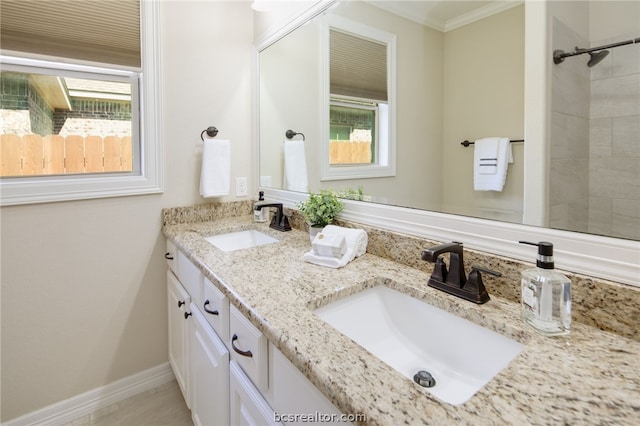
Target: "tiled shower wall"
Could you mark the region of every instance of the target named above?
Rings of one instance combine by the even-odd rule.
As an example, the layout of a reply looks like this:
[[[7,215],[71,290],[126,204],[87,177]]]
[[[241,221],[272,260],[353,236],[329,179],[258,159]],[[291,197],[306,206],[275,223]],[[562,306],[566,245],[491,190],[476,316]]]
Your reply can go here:
[[[591,68],[590,101],[590,126],[589,137],[590,145],[589,180],[590,195],[589,202],[589,232],[636,239],[640,238],[640,45],[632,44],[611,49],[609,55],[597,65]],[[592,47],[628,40],[640,36],[640,34],[623,34],[614,38],[592,42]]]
[[[550,227],[581,232],[588,232],[589,182],[589,104],[590,82],[589,71],[584,56],[567,58],[562,64],[553,66],[552,81],[552,119],[550,161]],[[552,48],[570,52],[577,46],[585,46],[589,44],[561,21],[554,19]]]
[[[640,47],[636,44],[611,49],[609,54],[603,61],[591,68],[587,67],[588,55],[567,58],[562,64],[553,67],[551,154],[550,163],[550,179],[551,227],[635,239],[640,238]],[[553,48],[569,52],[576,46],[597,46],[635,38],[639,35],[624,34],[605,40],[597,40],[590,43],[581,38],[571,29],[558,20],[553,21]]]

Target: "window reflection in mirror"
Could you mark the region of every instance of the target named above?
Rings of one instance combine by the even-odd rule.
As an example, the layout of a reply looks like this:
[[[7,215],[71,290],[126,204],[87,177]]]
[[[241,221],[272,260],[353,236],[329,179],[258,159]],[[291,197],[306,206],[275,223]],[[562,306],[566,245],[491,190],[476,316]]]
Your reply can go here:
[[[346,99],[332,98],[330,105],[330,156],[329,160],[331,165],[344,164],[368,164],[375,163],[375,151],[377,146],[376,139],[376,125],[378,114],[378,103]]]
[[[327,61],[329,80],[326,84],[329,94],[327,105],[328,111],[326,143],[323,158],[323,180],[394,176],[395,174],[392,116],[395,60],[395,35],[343,18],[333,16],[328,19],[329,56]]]

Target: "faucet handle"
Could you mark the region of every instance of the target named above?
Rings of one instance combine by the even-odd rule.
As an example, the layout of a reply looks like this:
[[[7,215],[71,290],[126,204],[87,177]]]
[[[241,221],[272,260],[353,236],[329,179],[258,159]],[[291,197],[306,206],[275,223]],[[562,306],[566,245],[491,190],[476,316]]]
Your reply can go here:
[[[482,272],[495,276],[501,276],[501,273],[483,267],[473,266],[467,281],[463,289],[470,295],[474,297],[476,303],[484,303],[491,299],[483,283],[481,273]]]
[[[447,269],[447,265],[441,257],[437,257],[435,263],[433,271],[431,277],[431,279],[437,280],[441,282],[445,282],[448,273]]]
[[[277,214],[273,215],[270,225],[271,228],[284,232],[293,230],[288,219],[281,207],[278,210]]]
[[[499,277],[502,275],[500,272],[495,271],[482,267],[473,265],[472,268],[472,272],[475,271],[483,272],[494,276]]]

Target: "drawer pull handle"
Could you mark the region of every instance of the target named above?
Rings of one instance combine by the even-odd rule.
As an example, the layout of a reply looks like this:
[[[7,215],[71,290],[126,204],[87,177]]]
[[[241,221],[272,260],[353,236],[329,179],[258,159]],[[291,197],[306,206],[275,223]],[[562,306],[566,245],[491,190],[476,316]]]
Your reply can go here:
[[[184,306],[185,302],[180,300],[177,302],[178,308],[180,308],[183,304]]]
[[[184,318],[187,319],[189,319],[187,318],[193,314],[190,312],[185,312],[184,314]]]
[[[235,333],[232,338],[231,343],[233,350],[237,353],[243,356],[250,357],[252,357],[253,356],[251,351],[245,351],[241,350],[235,346],[234,342],[239,339],[238,338],[238,337]]]
[[[206,313],[208,313],[212,315],[219,315],[219,313],[217,310],[213,311],[208,309],[207,307],[210,303],[209,299],[204,302],[203,309],[204,309]]]
[[[170,254],[172,253],[169,252],[165,253],[164,257],[166,257],[164,258],[168,260],[172,260],[175,258]]]

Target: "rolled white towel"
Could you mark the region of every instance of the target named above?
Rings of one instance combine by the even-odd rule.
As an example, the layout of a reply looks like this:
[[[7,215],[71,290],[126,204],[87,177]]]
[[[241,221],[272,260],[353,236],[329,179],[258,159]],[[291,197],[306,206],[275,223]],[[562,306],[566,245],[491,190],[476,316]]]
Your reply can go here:
[[[339,268],[343,267],[356,257],[352,249],[348,248],[342,256],[343,257],[333,257],[321,256],[316,254],[311,250],[305,253],[302,257],[303,261],[311,263],[322,266],[333,268]]]
[[[347,247],[352,249],[356,258],[362,255],[366,252],[368,241],[368,235],[363,229],[347,228],[334,225],[328,225],[323,228],[322,232],[327,235],[334,234],[343,235],[345,238]]]

